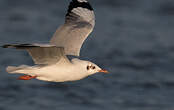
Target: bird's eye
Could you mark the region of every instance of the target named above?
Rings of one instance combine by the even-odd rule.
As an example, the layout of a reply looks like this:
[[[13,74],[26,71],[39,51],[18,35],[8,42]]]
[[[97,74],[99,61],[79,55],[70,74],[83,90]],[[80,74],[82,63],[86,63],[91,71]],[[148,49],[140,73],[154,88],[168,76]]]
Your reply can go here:
[[[93,66],[92,69],[95,69],[97,67]]]

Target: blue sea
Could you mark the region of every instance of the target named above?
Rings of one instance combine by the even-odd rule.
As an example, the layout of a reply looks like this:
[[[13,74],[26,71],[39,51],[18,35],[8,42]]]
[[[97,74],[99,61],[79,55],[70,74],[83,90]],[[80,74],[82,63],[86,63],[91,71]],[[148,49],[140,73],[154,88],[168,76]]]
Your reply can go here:
[[[93,0],[89,0],[95,11],[96,17],[96,25],[94,30],[85,42],[81,51],[81,59],[89,60],[108,70],[111,74],[105,74],[99,73],[79,81],[73,82],[57,83],[45,82],[37,80],[24,81],[16,80],[21,75],[13,75],[6,73],[5,68],[9,65],[20,65],[22,64],[33,65],[33,62],[30,56],[24,51],[19,51],[11,49],[6,49],[0,48],[0,110],[174,110],[174,0]],[[31,43],[35,42],[40,43],[47,43],[50,39],[57,28],[63,23],[67,8],[70,0],[0,0],[0,45],[11,43]]]

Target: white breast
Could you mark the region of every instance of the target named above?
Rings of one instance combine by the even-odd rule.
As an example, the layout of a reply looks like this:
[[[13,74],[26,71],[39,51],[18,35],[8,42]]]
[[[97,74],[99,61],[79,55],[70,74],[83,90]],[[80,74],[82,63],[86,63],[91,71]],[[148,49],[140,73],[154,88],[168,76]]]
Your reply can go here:
[[[36,71],[36,75],[38,76],[37,79],[47,81],[61,82],[70,81],[79,80],[87,76],[88,76],[83,70],[76,65],[70,64],[72,65],[54,65],[46,66],[41,68]]]

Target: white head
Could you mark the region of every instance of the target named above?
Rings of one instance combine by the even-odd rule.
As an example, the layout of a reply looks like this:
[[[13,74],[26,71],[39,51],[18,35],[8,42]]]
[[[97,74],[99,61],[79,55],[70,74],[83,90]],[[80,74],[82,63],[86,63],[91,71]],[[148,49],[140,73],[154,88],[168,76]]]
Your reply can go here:
[[[85,71],[84,72],[88,74],[89,75],[90,75],[100,72],[107,73],[109,72],[100,68],[100,67],[93,63],[89,61],[82,60],[75,58],[76,59],[72,59],[72,63],[76,64],[80,67],[78,68],[83,68],[81,69]]]

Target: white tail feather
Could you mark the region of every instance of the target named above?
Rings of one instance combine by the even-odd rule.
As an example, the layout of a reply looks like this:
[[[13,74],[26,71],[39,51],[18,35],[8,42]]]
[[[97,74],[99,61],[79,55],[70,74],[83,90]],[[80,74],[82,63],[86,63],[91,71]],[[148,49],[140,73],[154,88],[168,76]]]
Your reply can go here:
[[[20,72],[22,70],[28,67],[28,66],[25,65],[22,65],[18,67],[15,67],[15,66],[9,66],[6,68],[6,70],[8,73],[22,73],[22,72]],[[19,71],[20,70],[20,71]]]

